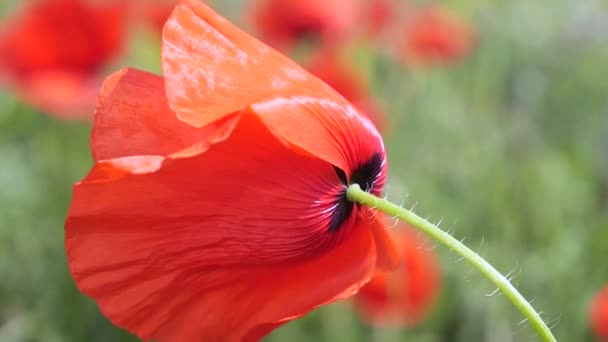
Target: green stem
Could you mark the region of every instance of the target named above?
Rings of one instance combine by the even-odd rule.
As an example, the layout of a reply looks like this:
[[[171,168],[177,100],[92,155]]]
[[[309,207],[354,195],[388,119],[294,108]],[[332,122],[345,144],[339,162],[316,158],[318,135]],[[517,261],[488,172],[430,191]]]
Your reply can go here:
[[[506,278],[484,259],[465,245],[435,225],[410,211],[381,198],[375,196],[362,190],[358,184],[352,184],[347,191],[347,197],[350,201],[362,204],[398,218],[414,226],[444,245],[454,251],[468,261],[480,272],[499,288],[504,294],[526,318],[544,341],[551,342],[557,341],[548,327],[531,305]]]

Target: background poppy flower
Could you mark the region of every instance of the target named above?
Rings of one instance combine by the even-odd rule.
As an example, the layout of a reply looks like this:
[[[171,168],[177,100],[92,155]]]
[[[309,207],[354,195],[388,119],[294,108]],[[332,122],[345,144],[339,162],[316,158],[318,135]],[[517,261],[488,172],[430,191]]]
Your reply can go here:
[[[357,1],[330,0],[260,0],[255,3],[256,7],[252,9],[253,17],[253,23],[262,40],[279,49],[285,50],[297,43],[310,38],[326,42],[333,42],[343,39],[353,32],[356,28],[359,5]]]
[[[599,341],[603,342],[608,341],[608,287],[604,287],[600,292],[598,292],[591,302],[590,316],[591,326],[593,331],[597,337]]]
[[[397,226],[391,229],[401,258],[401,264],[399,269],[393,272],[380,272],[375,275],[370,282],[365,285],[355,297],[355,304],[363,319],[369,323],[376,325],[412,326],[424,319],[439,293],[440,285],[440,270],[435,254],[425,241],[420,238],[419,233],[400,222]]]
[[[397,18],[396,14],[397,12],[397,8],[394,0],[367,0],[363,8],[361,21],[365,24],[365,35],[371,39],[377,39]]]
[[[125,5],[119,2],[112,2],[101,5],[77,0],[42,0],[28,3],[17,13],[3,24],[0,34],[0,71],[5,79],[26,101],[44,111],[60,117],[77,117],[90,116],[94,109],[95,99],[102,80],[97,73],[121,51],[125,33]]]
[[[355,71],[349,68],[341,59],[339,54],[335,49],[329,48],[325,48],[314,55],[311,61],[307,66],[307,70],[325,82],[363,112],[376,126],[381,131],[385,126],[385,118],[378,105],[375,103],[369,90],[364,82]]]
[[[282,56],[238,29],[196,0],[182,0],[164,28],[162,53],[164,78],[128,68],[109,77],[102,88],[91,142],[95,164],[85,179],[76,185],[66,225],[66,247],[70,270],[80,290],[96,300],[101,310],[111,321],[143,338],[161,341],[217,341],[258,340],[274,328],[304,314],[318,306],[353,295],[369,279],[375,270],[396,267],[397,255],[382,218],[345,200],[346,185],[355,182],[373,193],[380,193],[386,177],[386,163],[383,143],[374,126],[339,94]]]
[[[439,7],[429,7],[420,9],[413,10],[405,29],[405,40],[402,48],[404,58],[408,64],[437,64],[453,62],[460,60],[468,54],[473,46],[474,40],[473,32],[470,26],[450,13],[447,9]]]

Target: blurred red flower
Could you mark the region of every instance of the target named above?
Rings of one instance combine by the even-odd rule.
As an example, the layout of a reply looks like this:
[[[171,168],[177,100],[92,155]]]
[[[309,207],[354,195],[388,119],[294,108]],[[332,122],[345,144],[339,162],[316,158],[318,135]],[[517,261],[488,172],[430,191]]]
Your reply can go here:
[[[401,222],[397,227],[391,229],[401,258],[401,265],[399,269],[393,272],[380,272],[374,276],[370,282],[365,285],[355,297],[355,303],[358,310],[364,320],[373,325],[413,326],[421,321],[426,317],[440,290],[440,270],[435,255],[429,246],[419,237],[418,233]]]
[[[330,0],[260,0],[255,3],[256,7],[252,9],[253,17],[253,23],[261,37],[261,39],[276,48],[283,50],[288,49],[300,41],[312,38],[325,42],[336,42],[349,36],[357,27],[357,21],[360,7],[358,1]]]
[[[60,117],[91,117],[95,106],[95,98],[102,80],[98,72],[120,52],[125,34],[125,5],[118,2],[99,4],[76,0],[42,0],[29,2],[17,13],[5,22],[0,30],[0,73],[2,79],[32,105],[41,110]]]
[[[590,313],[591,326],[593,331],[597,337],[599,341],[604,342],[608,342],[608,286],[604,288],[592,299]]]
[[[140,20],[151,29],[160,34],[165,23],[178,2],[177,0],[131,0],[132,8],[135,17]]]
[[[394,23],[397,19],[397,8],[394,0],[367,0],[366,4],[363,8],[361,21],[366,24],[366,32],[363,32],[371,39],[375,39],[379,37],[383,31],[384,31]]]
[[[445,8],[437,7],[429,7],[421,9],[413,9],[405,29],[405,41],[402,47],[402,51],[407,64],[437,64],[455,62],[465,57],[470,51],[474,43],[474,37],[472,29],[467,23],[457,18]]]
[[[103,313],[115,324],[134,333],[144,340],[169,341],[256,341],[280,325],[301,316],[320,305],[353,295],[378,270],[395,268],[398,261],[395,247],[385,228],[384,218],[346,200],[346,186],[353,182],[378,195],[386,179],[386,158],[382,140],[373,125],[339,94],[283,56],[244,33],[197,0],[182,0],[164,26],[162,54],[164,78],[129,68],[111,75],[102,86],[91,142],[95,164],[85,179],[76,185],[66,224],[65,242],[70,270],[80,290],[95,299]]]
[[[307,70],[325,82],[358,108],[362,112],[367,115],[377,128],[382,131],[385,126],[385,117],[379,107],[374,101],[366,84],[355,71],[347,67],[337,51],[334,49],[327,48],[321,50],[313,57],[311,63],[307,66]]]

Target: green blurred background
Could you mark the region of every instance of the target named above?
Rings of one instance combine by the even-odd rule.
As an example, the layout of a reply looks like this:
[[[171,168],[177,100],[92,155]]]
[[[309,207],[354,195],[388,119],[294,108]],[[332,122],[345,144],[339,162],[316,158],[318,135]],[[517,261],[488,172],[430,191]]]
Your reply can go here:
[[[389,128],[385,141],[389,152],[390,180],[387,190],[388,197],[409,207],[416,204],[417,212],[438,222],[479,252],[504,273],[513,272],[513,281],[552,327],[559,341],[593,341],[588,326],[588,306],[591,296],[608,281],[608,3],[598,0],[520,0],[504,1],[454,0],[443,3],[474,25],[479,43],[470,56],[460,63],[449,67],[409,69],[384,55],[358,46],[352,60],[369,78],[371,88],[389,115]],[[63,248],[63,222],[70,201],[72,184],[84,176],[91,164],[88,142],[90,127],[87,123],[57,121],[22,104],[5,88],[0,93],[0,341],[135,341],[101,316],[94,303],[79,293],[69,275]],[[493,293],[495,288],[452,253],[437,246],[443,272],[443,290],[429,318],[419,326],[406,329],[372,329],[361,323],[347,302],[326,306],[275,331],[266,341],[485,341],[500,342],[537,340],[533,331],[504,297]],[[149,33],[134,32],[129,50],[116,66],[129,65],[152,71],[159,71],[158,40]],[[241,1],[220,0],[213,4],[220,12],[238,21],[243,18]],[[5,17],[15,1],[2,1],[0,17]]]

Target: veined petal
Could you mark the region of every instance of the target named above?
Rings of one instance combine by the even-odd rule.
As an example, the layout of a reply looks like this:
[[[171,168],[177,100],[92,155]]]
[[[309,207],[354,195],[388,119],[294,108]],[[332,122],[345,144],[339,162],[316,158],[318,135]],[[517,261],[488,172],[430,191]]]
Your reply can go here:
[[[235,27],[203,4],[195,0],[182,0],[166,24],[163,35],[163,68],[166,80],[166,89],[170,105],[184,121],[194,126],[201,126],[217,120],[233,112],[249,106],[259,115],[274,134],[283,141],[309,154],[323,159],[349,173],[376,153],[385,154],[381,138],[373,124],[335,91],[285,57]]]
[[[146,72],[133,69],[123,69],[109,76],[104,83],[98,101],[91,144],[94,159],[99,160],[140,155],[167,155],[178,151],[195,144],[205,142],[209,144],[223,140],[228,136],[237,120],[235,114],[219,122],[202,128],[195,128],[179,120],[169,106],[167,102],[164,87],[163,78]]]
[[[279,325],[298,317],[321,305],[351,296],[368,281],[372,274],[374,259],[374,248],[368,232],[363,229],[355,229],[343,242],[329,253],[306,262],[255,269],[246,269],[212,270],[200,276],[197,283],[189,283],[197,288],[198,296],[187,301],[188,308],[174,317],[157,335],[158,341],[257,341]],[[215,279],[230,279],[230,282],[217,283]],[[209,308],[214,311],[211,315]]]
[[[346,103],[344,99],[328,86],[287,58],[234,26],[198,0],[181,0],[164,27],[162,52],[163,70],[166,81],[166,90],[170,106],[181,119],[193,126],[200,127],[253,103],[266,101],[274,98],[288,96],[312,96],[329,99],[339,103]]]
[[[354,215],[337,231],[328,230],[337,199],[345,188],[330,163],[294,151],[280,142],[256,115],[243,112],[231,136],[202,153],[186,157],[158,156],[138,156],[100,161],[83,182],[76,185],[72,204],[66,224],[66,248],[71,272],[81,290],[95,299],[106,316],[116,324],[133,332],[142,338],[164,341],[217,340],[235,341],[245,337],[258,338],[277,324],[296,318],[319,305],[354,294],[369,278],[376,264],[376,247],[370,231],[355,223],[357,219]]]
[[[356,168],[367,161],[376,153],[385,154],[383,142],[379,133],[369,119],[363,116],[350,104],[330,99],[302,96],[276,98],[265,102],[252,105],[251,109],[258,114],[273,133],[281,139],[340,168],[348,175]]]

